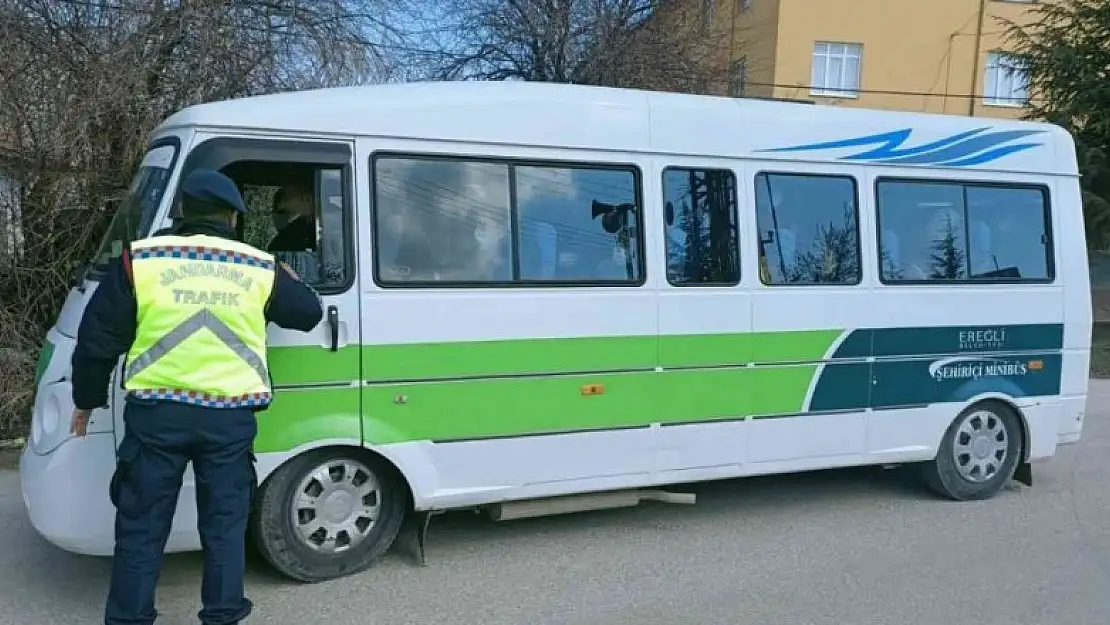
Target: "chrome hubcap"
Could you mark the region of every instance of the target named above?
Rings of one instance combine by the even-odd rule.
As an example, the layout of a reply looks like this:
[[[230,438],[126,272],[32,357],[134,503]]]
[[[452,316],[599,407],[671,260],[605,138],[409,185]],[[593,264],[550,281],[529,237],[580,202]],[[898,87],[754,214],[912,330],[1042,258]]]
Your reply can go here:
[[[1001,418],[991,411],[981,410],[967,415],[960,423],[957,429],[953,446],[953,456],[958,471],[962,478],[970,482],[977,483],[985,482],[996,476],[1005,462],[1008,449],[1008,432]]]
[[[381,501],[381,486],[373,472],[362,463],[351,459],[337,459],[319,465],[302,480],[295,492],[291,510],[293,525],[301,542],[313,550],[324,553],[335,553],[349,550],[364,540],[375,525],[380,513]]]

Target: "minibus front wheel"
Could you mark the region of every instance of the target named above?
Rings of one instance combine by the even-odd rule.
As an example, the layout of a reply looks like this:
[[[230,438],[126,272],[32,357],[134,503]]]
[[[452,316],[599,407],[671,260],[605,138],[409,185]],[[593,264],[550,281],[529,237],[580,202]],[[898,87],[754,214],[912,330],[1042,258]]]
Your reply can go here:
[[[349,575],[366,569],[388,550],[398,535],[407,509],[406,486],[391,465],[368,452],[355,448],[323,448],[295,457],[278,468],[259,489],[251,520],[252,535],[262,556],[283,575],[302,582],[317,582]]]

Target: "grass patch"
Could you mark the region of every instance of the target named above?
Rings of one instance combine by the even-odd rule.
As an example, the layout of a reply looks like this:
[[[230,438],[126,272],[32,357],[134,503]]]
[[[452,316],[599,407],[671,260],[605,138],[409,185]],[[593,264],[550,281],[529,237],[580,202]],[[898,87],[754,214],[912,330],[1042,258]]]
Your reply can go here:
[[[1090,371],[1091,377],[1102,378],[1110,378],[1110,322],[1096,322],[1093,327]]]
[[[1092,345],[1091,362],[1090,371],[1091,377],[1103,379],[1110,378],[1110,344],[1104,343]]]

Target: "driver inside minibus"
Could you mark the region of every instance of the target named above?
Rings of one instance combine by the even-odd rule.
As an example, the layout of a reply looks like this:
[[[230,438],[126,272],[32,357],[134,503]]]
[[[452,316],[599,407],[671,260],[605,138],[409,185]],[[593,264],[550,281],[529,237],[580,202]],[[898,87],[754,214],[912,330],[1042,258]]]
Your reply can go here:
[[[270,252],[301,252],[314,250],[316,245],[315,207],[311,188],[297,183],[291,183],[283,186],[275,193],[272,205],[272,217],[277,233],[266,248]]]

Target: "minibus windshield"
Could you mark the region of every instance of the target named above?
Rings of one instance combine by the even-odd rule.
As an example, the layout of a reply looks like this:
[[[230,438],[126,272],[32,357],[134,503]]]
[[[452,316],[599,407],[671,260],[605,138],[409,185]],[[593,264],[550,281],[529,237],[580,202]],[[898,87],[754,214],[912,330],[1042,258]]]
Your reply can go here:
[[[133,178],[128,190],[112,220],[111,225],[89,267],[89,276],[94,279],[100,276],[110,261],[119,257],[125,247],[135,240],[147,234],[157,213],[172,173],[177,149],[175,145],[166,144],[153,148],[147,153]]]

